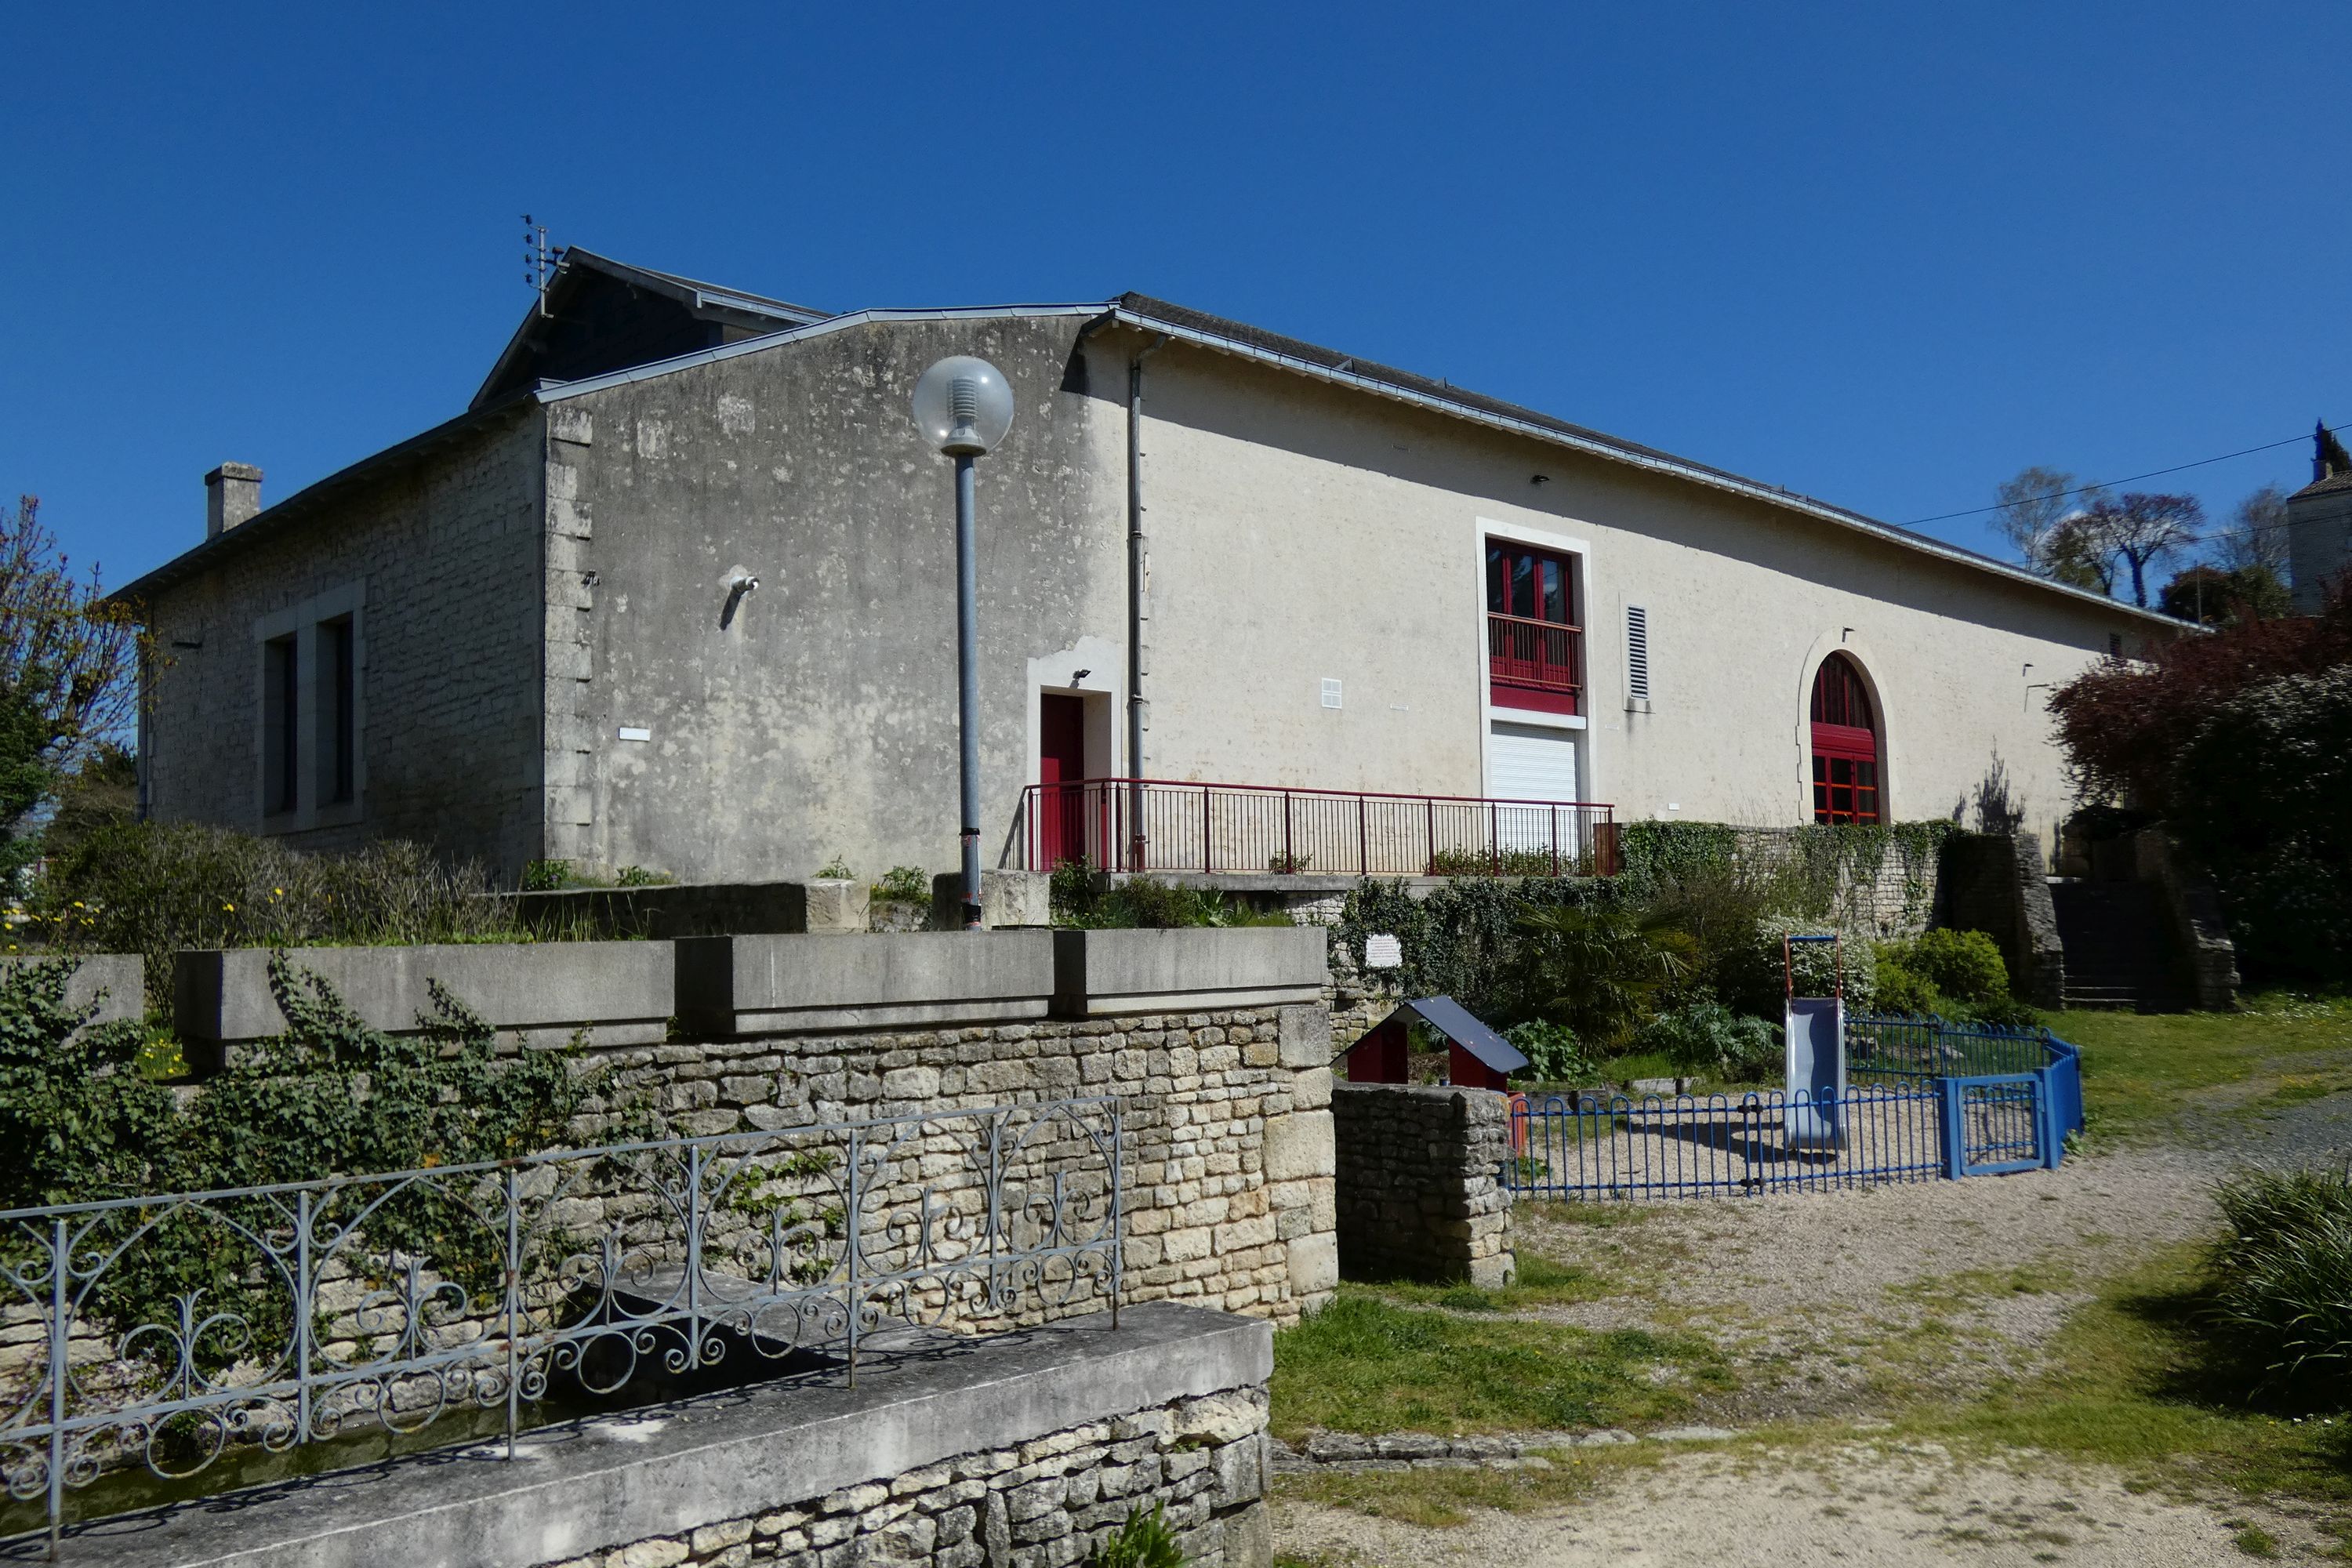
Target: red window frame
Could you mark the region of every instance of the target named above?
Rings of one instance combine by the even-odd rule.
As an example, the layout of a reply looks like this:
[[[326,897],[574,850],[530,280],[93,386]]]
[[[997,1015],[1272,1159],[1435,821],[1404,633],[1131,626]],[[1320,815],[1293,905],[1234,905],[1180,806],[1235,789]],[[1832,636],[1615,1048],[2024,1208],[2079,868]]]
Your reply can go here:
[[[1486,582],[1490,666],[1490,700],[1495,705],[1576,715],[1581,711],[1581,628],[1577,616],[1575,556],[1499,538],[1486,541]]]
[[[1859,667],[1844,654],[1832,653],[1817,670],[1811,699],[1811,783],[1814,822],[1818,824],[1851,823],[1874,824],[1883,820],[1883,780],[1874,705]]]

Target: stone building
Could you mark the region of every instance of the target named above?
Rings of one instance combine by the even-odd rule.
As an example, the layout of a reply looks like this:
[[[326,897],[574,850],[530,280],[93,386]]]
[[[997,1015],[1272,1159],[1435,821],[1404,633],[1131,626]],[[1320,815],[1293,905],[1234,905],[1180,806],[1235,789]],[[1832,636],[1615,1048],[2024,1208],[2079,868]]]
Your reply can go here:
[[[2293,608],[2303,615],[2319,610],[2326,585],[2352,568],[2352,459],[2322,422],[2314,434],[2313,481],[2287,499],[2289,565]]]
[[[1171,870],[1399,870],[1602,852],[1606,816],[1782,823],[1949,816],[2000,758],[2031,822],[2045,828],[2067,798],[2041,700],[2052,685],[2172,624],[1856,513],[1413,374],[1137,295],[1078,304],[826,313],[572,252],[464,413],[266,508],[257,468],[226,463],[211,475],[205,541],[125,589],[155,637],[142,789],[152,816],[221,823],[323,848],[398,834],[516,871],[540,858],[711,880],[802,879],[837,857],[864,872],[956,863],[957,737],[951,472],[908,417],[914,380],[941,355],[976,353],[1001,366],[1018,400],[1010,438],[979,465],[982,826],[992,861],[1042,866],[1071,855]]]

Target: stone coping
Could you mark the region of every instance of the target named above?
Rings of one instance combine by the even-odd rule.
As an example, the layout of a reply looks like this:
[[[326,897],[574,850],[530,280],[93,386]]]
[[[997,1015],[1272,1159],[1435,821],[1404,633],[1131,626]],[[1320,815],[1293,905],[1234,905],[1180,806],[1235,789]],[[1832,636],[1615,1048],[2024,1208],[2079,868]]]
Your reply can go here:
[[[144,1016],[144,961],[141,955],[113,953],[78,955],[37,952],[0,957],[0,963],[11,967],[37,962],[61,962],[73,966],[73,973],[65,988],[64,998],[68,1005],[78,1008],[98,1005],[89,1027]]]
[[[1141,1013],[1189,1012],[1318,1002],[1328,979],[1328,931],[1316,926],[1058,931],[1053,933],[1055,959],[1054,1010],[1059,1016],[1077,1018]]]
[[[730,1519],[1161,1404],[1265,1384],[1273,1368],[1270,1324],[1166,1302],[1127,1308],[1116,1331],[1102,1314],[938,1352],[862,1359],[856,1389],[828,1373],[527,1433],[510,1464],[500,1442],[430,1453],[71,1528],[65,1558],[131,1568],[238,1564],[238,1568],[354,1568],[388,1563],[481,1568],[541,1563]]]
[[[413,1032],[431,1005],[430,983],[436,982],[501,1032],[516,1031],[530,1044],[560,1044],[580,1029],[596,1045],[646,1044],[663,1040],[675,1008],[674,955],[668,942],[624,941],[301,948],[288,953],[294,965],[320,975],[369,1026],[389,1033]],[[276,1037],[287,1026],[268,984],[269,949],[184,951],[177,955],[174,975],[174,1019],[183,1039],[228,1047]]]
[[[1055,986],[1053,934],[1043,931],[894,932],[854,941],[825,935],[746,935],[687,939],[676,944],[677,1014],[688,1030],[720,1037],[877,1028],[932,1027],[1018,1022],[1046,1017]]]

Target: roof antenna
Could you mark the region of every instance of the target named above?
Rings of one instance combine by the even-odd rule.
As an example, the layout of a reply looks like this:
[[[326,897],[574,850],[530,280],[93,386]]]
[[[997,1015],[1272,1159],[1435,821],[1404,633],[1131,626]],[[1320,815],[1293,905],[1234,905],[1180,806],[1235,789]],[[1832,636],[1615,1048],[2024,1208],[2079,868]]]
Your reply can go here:
[[[564,247],[550,247],[547,227],[534,225],[531,214],[522,215],[525,247],[525,280],[537,293],[537,313],[542,320],[549,316],[547,302],[548,288],[555,268],[564,257]]]

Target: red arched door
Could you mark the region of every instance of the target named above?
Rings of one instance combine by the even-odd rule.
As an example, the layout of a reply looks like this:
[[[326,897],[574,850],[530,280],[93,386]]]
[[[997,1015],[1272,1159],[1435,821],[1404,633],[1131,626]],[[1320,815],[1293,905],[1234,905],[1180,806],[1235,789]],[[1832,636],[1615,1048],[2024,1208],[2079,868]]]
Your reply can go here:
[[[1815,823],[1876,823],[1881,821],[1881,769],[1877,727],[1868,690],[1857,665],[1843,653],[1833,653],[1822,662],[1816,675],[1811,700],[1811,776]]]

